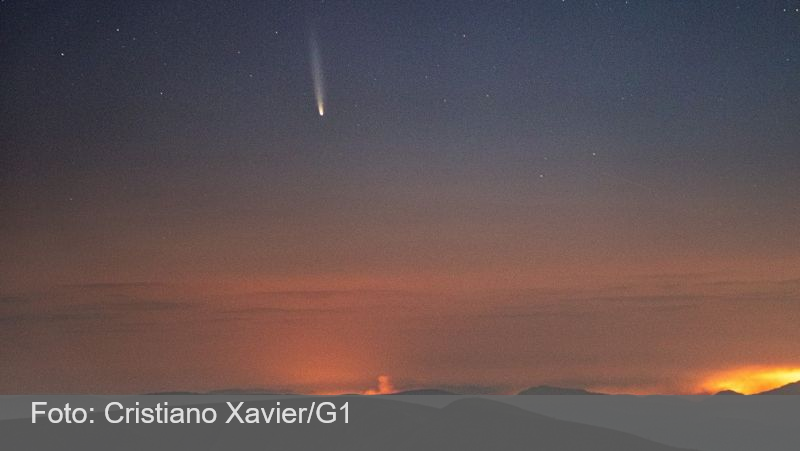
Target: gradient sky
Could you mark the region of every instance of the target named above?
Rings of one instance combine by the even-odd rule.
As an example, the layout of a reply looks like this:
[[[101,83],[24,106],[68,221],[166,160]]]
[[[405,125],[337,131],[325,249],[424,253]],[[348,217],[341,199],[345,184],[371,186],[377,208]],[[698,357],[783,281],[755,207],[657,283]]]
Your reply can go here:
[[[414,2],[353,1],[285,2],[58,2],[5,0],[0,12],[0,393],[204,390],[238,387],[314,392],[360,391],[375,387],[379,375],[397,388],[437,386],[461,391],[505,393],[542,383],[631,392],[697,392],[708,377],[744,367],[800,368],[800,83],[800,0],[760,1],[462,1]],[[312,75],[311,38],[315,35],[326,93],[324,118],[318,114]]]

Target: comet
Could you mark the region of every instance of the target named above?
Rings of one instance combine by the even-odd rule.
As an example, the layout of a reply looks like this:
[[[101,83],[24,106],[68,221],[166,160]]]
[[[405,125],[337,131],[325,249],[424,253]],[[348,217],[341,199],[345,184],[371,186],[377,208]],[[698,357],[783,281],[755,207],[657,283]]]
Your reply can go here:
[[[315,33],[312,32],[309,39],[311,72],[313,83],[314,92],[317,109],[320,117],[324,116],[325,110],[325,87],[324,76],[320,51]]]

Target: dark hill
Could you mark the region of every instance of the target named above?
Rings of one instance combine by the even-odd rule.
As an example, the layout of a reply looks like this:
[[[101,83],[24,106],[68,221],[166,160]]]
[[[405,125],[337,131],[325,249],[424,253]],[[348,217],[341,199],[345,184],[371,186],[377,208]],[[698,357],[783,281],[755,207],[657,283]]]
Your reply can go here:
[[[791,383],[775,389],[759,393],[759,395],[800,395],[800,381]]]
[[[450,392],[445,390],[437,389],[417,389],[415,390],[410,390],[393,393],[391,395],[454,395],[457,393]]]
[[[541,386],[532,387],[518,393],[518,395],[602,395],[602,393],[593,392],[582,389],[556,387],[543,385]]]
[[[740,396],[744,394],[731,390],[724,390],[715,394],[715,396],[732,396],[730,395],[736,396]]]

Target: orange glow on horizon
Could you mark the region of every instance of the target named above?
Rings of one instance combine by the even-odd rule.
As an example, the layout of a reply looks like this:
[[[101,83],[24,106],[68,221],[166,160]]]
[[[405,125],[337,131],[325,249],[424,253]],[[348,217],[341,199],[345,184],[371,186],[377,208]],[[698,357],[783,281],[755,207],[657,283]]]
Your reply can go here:
[[[751,367],[747,367],[716,374],[708,378],[701,387],[702,392],[714,393],[725,390],[732,390],[744,394],[754,394],[774,389],[792,383],[800,381],[800,368]]]
[[[367,390],[362,394],[369,395],[381,395],[390,394],[396,392],[396,390],[392,382],[390,377],[386,375],[380,375],[378,378],[378,385],[377,389],[371,389]]]

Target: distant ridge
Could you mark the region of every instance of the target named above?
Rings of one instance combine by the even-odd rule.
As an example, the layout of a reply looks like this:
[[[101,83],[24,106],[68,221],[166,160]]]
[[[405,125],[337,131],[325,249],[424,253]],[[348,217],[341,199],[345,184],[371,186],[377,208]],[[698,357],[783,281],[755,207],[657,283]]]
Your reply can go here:
[[[186,391],[167,391],[163,392],[159,392],[145,393],[142,395],[149,396],[166,396],[189,395],[200,395],[204,393],[202,393]]]
[[[725,396],[736,395],[743,396],[743,394],[735,391],[733,390],[724,390],[714,394],[716,396]]]
[[[239,389],[233,388],[231,389],[226,389],[214,390],[206,392],[178,391],[169,391],[159,392],[143,393],[143,395],[176,396],[179,395],[282,395],[294,395],[294,393],[283,392],[266,389]]]
[[[445,390],[437,389],[418,389],[416,390],[410,390],[393,393],[390,395],[456,395],[456,393],[450,392]]]
[[[518,395],[605,395],[602,393],[597,393],[582,389],[557,387],[545,385],[532,387],[519,392]]]
[[[243,389],[231,388],[205,392],[175,391],[144,393],[144,395],[276,395],[285,396],[298,394],[279,390],[262,388]],[[607,395],[606,393],[594,392],[584,389],[552,386],[546,385],[539,385],[522,390],[516,395]],[[433,388],[422,388],[389,393],[389,395],[461,395],[457,393],[446,390]],[[800,380],[774,389],[754,394],[757,395],[800,395]],[[746,396],[742,393],[730,389],[717,392],[712,396]],[[358,395],[358,393],[353,393],[346,396]]]
[[[798,382],[791,383],[778,388],[760,393],[757,395],[800,395],[800,381],[796,381]]]
[[[295,393],[290,393],[277,390],[258,388],[244,389],[231,388],[227,389],[214,390],[206,393],[212,395],[292,395]]]

